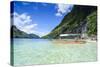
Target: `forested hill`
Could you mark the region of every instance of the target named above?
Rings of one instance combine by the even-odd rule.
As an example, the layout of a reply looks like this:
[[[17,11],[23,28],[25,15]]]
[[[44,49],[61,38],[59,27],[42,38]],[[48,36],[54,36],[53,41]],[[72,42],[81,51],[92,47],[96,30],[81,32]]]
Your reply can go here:
[[[37,39],[40,38],[38,35],[34,34],[27,34],[27,33],[20,30],[15,26],[13,24],[11,27],[11,38],[33,38]]]
[[[62,20],[60,24],[53,29],[50,33],[45,36],[42,37],[45,38],[58,38],[60,34],[67,33],[83,33],[81,32],[85,30],[83,29],[86,25],[87,27],[87,31],[86,32],[89,36],[94,35],[96,35],[97,31],[97,7],[95,6],[86,6],[74,5],[74,6],[71,12],[66,15],[65,16]]]

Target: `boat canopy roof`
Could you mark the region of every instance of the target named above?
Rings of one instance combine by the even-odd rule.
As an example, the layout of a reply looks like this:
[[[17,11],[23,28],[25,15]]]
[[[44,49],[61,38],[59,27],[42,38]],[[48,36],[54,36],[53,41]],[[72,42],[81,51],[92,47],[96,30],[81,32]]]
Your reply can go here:
[[[60,34],[60,36],[80,36],[80,34]]]

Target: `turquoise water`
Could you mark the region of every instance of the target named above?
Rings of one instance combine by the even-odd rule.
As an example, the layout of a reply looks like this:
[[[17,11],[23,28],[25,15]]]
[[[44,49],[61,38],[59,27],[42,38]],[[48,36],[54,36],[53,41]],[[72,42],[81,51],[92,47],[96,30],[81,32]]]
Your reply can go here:
[[[61,44],[55,43],[54,44],[54,40],[48,40],[44,39],[46,40],[40,39],[14,39],[14,45],[13,43],[14,47],[14,65],[26,65],[41,64],[52,64],[63,63],[78,62],[92,61],[96,61],[97,57],[97,47],[96,49],[97,45],[96,44],[98,43],[94,42],[88,42],[84,44],[65,44],[59,43]],[[57,43],[57,40],[56,41]]]

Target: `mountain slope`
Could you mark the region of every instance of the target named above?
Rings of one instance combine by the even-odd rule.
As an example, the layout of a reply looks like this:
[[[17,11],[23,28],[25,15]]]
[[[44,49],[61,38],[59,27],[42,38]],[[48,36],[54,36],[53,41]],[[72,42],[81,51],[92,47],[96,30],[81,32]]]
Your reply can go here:
[[[87,15],[88,28],[87,34],[90,35],[97,35],[97,11],[92,12],[88,17]]]
[[[71,12],[66,15],[59,25],[52,30],[48,35],[42,37],[45,38],[58,38],[60,34],[67,33],[81,33],[85,30],[82,28],[86,27],[87,24],[88,30],[85,32],[90,35],[91,35],[95,33],[96,35],[97,31],[96,32],[97,26],[96,28],[97,20],[96,22],[97,18],[96,16],[97,16],[96,12],[97,14],[97,7],[95,6],[86,6],[74,5],[74,6]],[[93,30],[94,29],[93,31],[92,29],[93,25],[94,26]]]
[[[40,38],[40,37],[34,34],[28,34],[18,29],[17,28],[16,26],[12,25],[11,30],[11,38]]]

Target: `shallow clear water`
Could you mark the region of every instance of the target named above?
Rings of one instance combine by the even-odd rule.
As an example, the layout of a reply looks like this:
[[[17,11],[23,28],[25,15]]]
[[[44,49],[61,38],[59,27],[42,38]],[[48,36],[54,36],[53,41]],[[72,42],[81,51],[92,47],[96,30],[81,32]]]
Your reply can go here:
[[[63,63],[78,62],[92,61],[96,61],[97,57],[97,47],[96,49],[97,45],[96,44],[98,43],[94,42],[88,42],[84,44],[65,44],[59,43],[61,44],[55,43],[54,44],[53,40],[49,40],[45,39],[46,40],[40,39],[14,39],[14,45],[13,43],[14,47],[14,65],[25,65],[40,64],[52,64]]]

